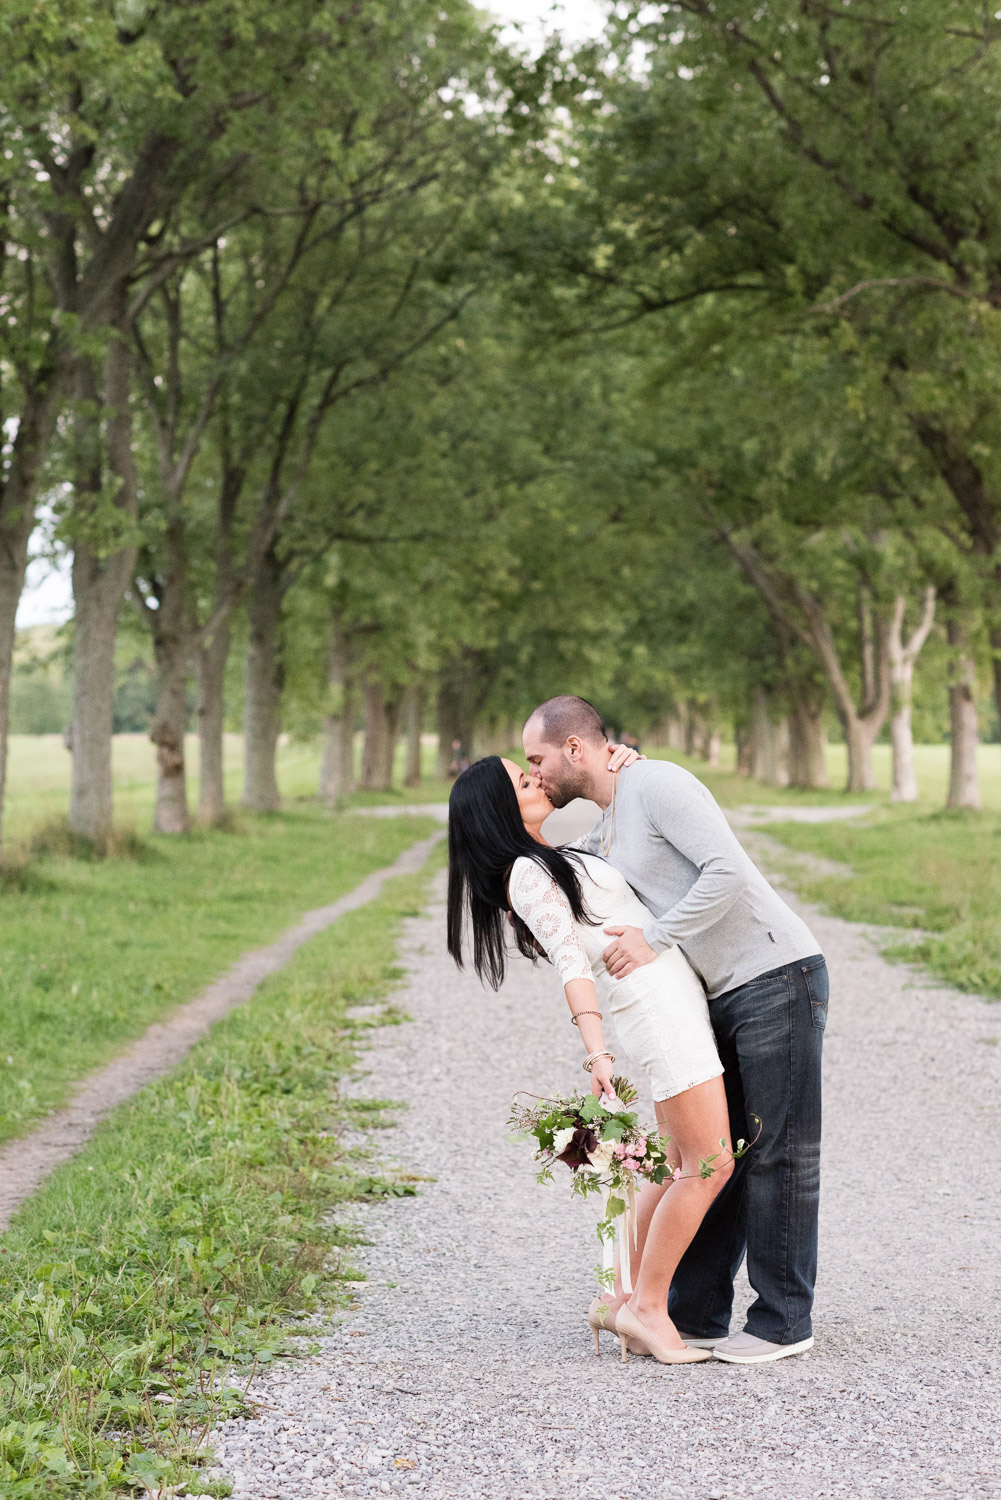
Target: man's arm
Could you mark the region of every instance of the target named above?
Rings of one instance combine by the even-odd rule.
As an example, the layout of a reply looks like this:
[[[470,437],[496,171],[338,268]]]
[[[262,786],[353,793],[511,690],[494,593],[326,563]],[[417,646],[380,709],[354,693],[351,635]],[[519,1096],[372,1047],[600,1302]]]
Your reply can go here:
[[[746,884],[746,856],[722,812],[705,788],[694,778],[683,777],[672,785],[654,782],[643,788],[643,805],[652,824],[663,837],[700,870],[697,880],[685,896],[661,917],[651,917],[642,930],[646,940],[657,952],[697,936],[716,923],[738,900]]]

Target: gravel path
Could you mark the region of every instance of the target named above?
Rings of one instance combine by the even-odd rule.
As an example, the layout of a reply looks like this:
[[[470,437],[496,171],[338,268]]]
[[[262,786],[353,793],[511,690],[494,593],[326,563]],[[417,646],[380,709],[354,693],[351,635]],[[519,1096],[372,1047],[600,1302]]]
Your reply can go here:
[[[339,1496],[419,1495],[438,1500],[729,1500],[797,1500],[998,1496],[1001,1491],[998,1226],[1001,1177],[997,1169],[1001,1011],[882,960],[867,929],[807,913],[832,965],[833,987],[826,1048],[827,1085],[822,1254],[814,1352],[771,1366],[742,1368],[714,1363],[672,1370],[638,1358],[621,1367],[609,1336],[597,1361],[583,1317],[597,1254],[591,1206],[571,1201],[565,1183],[537,1188],[528,1147],[510,1144],[503,1126],[512,1092],[580,1083],[580,1050],[550,970],[520,962],[496,999],[454,970],[444,954],[441,886],[430,914],[409,923],[406,947],[410,978],[402,1001],[414,1023],[378,1032],[357,1090],[410,1102],[397,1128],[376,1138],[385,1159],[436,1177],[417,1197],[354,1210],[371,1243],[361,1256],[369,1281],[316,1355],[272,1370],[253,1387],[262,1406],[254,1420],[227,1424],[215,1439],[218,1459],[242,1500],[330,1500]]]

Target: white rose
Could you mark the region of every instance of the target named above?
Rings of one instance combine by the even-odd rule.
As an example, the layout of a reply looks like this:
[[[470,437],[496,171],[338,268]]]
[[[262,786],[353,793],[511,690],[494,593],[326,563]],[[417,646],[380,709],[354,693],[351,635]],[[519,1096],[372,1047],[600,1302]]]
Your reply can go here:
[[[553,1152],[555,1156],[560,1156],[567,1148],[574,1134],[574,1127],[566,1127],[555,1132],[553,1142]]]
[[[588,1153],[588,1160],[599,1174],[608,1171],[615,1154],[616,1141],[601,1141],[592,1152]]]

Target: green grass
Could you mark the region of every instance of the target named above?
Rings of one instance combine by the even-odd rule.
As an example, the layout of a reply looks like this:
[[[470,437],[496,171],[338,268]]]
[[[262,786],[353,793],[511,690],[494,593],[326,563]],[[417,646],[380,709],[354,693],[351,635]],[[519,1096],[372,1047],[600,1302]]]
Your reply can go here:
[[[926,936],[887,947],[888,956],[921,962],[940,978],[964,990],[997,999],[1001,996],[1001,817],[996,813],[933,813],[880,809],[862,822],[820,824],[768,823],[767,832],[789,847],[845,862],[854,872],[852,879],[818,878],[791,868],[789,876],[802,895],[845,919],[923,930]]]
[[[207,1456],[198,1446],[216,1420],[244,1408],[255,1370],[289,1348],[289,1317],[318,1307],[347,1305],[352,1235],[331,1227],[327,1215],[340,1201],[416,1191],[412,1180],[374,1177],[369,1160],[340,1141],[344,1122],[381,1123],[384,1103],[338,1099],[337,1081],[352,1064],[363,1024],[346,1017],[347,1005],[387,995],[399,980],[393,960],[400,918],[420,910],[427,875],[393,880],[376,903],[346,917],[310,943],[243,1008],[218,1025],[181,1068],[116,1111],[81,1155],[58,1171],[24,1207],[6,1237],[0,1261],[0,1489],[4,1497],[105,1496],[124,1490],[160,1494],[185,1480],[193,1493],[207,1489],[193,1471]],[[400,1011],[390,1004],[381,1019],[396,1022]]]
[[[238,819],[237,832],[196,832],[185,838],[147,837],[138,857],[89,861],[57,854],[38,858],[21,872],[16,866],[0,889],[0,1140],[20,1133],[36,1118],[64,1100],[72,1082],[119,1051],[122,1046],[214,978],[246,950],[268,942],[310,908],[334,900],[437,826],[429,818],[369,819],[296,805],[284,813]]]
[[[65,819],[68,810],[71,760],[60,735],[10,736],[4,819],[5,836],[15,844],[27,844],[38,829]],[[119,734],[113,740],[113,768],[116,826],[125,832],[145,835],[151,825],[155,787],[155,750],[143,734]],[[320,744],[281,744],[277,759],[278,782],[284,799],[290,803],[309,802],[316,796],[321,754]],[[361,793],[349,799],[350,806],[386,802],[446,801],[451,783],[434,779],[436,751],[431,743],[423,746],[423,769],[426,779],[420,787],[389,793]],[[227,798],[234,807],[239,805],[243,768],[243,741],[241,735],[227,734],[225,748]],[[198,737],[189,734],[186,741],[186,756],[189,769],[189,806],[196,809],[198,785]],[[397,752],[396,785],[402,782],[404,752],[402,741]],[[361,738],[357,736],[356,759],[360,765]]]

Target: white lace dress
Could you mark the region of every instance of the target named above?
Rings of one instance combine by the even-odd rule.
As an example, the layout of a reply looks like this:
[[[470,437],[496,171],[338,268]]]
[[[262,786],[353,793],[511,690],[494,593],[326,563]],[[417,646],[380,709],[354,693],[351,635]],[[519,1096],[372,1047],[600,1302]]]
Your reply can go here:
[[[617,980],[608,975],[601,955],[613,939],[602,930],[606,925],[643,927],[650,914],[621,874],[598,856],[583,854],[579,868],[585,905],[599,925],[575,921],[564,893],[548,873],[528,857],[519,857],[513,866],[509,884],[510,902],[550,958],[564,986],[573,979],[593,979],[601,1005],[613,1015],[618,1038],[632,1060],[646,1070],[655,1100],[664,1100],[722,1074],[703,985],[680,950],[674,946],[660,953],[654,961]]]

